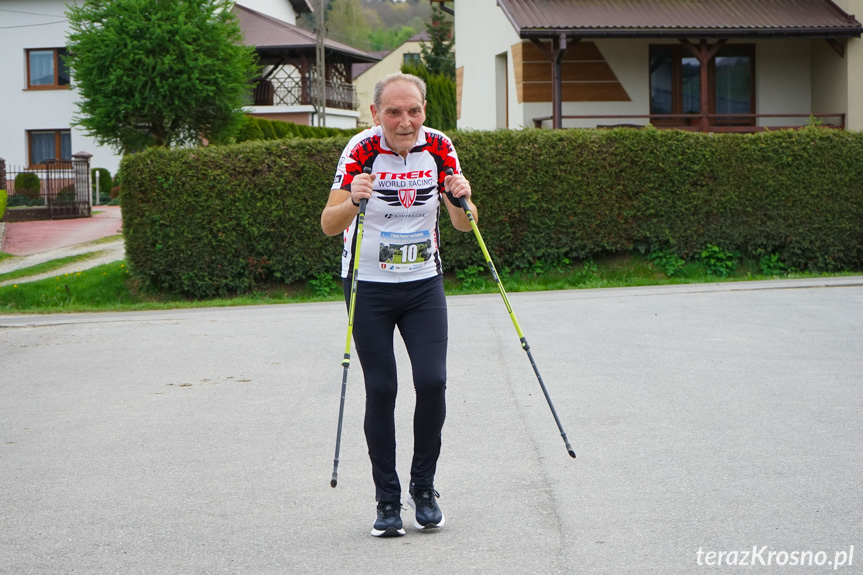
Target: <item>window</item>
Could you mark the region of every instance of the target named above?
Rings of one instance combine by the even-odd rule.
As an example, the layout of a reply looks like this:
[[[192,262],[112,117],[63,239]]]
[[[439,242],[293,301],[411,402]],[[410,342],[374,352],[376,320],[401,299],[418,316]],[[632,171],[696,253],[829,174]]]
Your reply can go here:
[[[701,114],[701,63],[683,45],[655,45],[650,47],[650,114]],[[724,114],[754,114],[754,45],[726,45],[719,50],[708,66],[709,113]],[[714,124],[733,125],[747,125],[755,123],[753,118],[730,118],[710,121]],[[658,125],[681,125],[686,123],[686,119],[667,119],[654,122]]]
[[[29,163],[31,168],[44,166],[47,159],[60,159],[67,160],[71,159],[71,130],[36,130],[28,131],[27,135],[29,155]]]
[[[60,89],[68,87],[70,78],[68,69],[63,59],[67,52],[65,48],[58,48],[54,49],[32,49],[26,51],[27,61],[28,89]]]
[[[751,46],[726,46],[717,53],[712,65],[712,69],[715,88],[714,93],[714,109],[717,114],[754,113],[753,75],[754,51]]]
[[[420,67],[422,64],[421,54],[417,53],[405,53],[403,56],[403,65],[410,67]]]

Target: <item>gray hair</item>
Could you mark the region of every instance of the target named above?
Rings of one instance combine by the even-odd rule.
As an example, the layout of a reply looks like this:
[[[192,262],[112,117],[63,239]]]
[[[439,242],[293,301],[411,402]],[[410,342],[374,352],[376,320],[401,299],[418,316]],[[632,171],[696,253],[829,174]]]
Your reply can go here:
[[[384,77],[377,82],[374,89],[374,104],[376,109],[380,110],[382,103],[382,93],[385,88],[394,82],[399,81],[406,81],[415,85],[419,91],[423,102],[426,100],[426,85],[423,79],[415,75],[398,72],[392,73]]]

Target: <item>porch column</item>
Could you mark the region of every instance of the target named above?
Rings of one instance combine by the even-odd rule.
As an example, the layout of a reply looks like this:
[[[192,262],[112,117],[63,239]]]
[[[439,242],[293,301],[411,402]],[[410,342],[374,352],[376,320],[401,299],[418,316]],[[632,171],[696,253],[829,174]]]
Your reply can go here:
[[[699,60],[700,66],[700,100],[701,116],[699,126],[699,130],[703,132],[708,132],[710,127],[709,110],[709,104],[710,100],[709,95],[708,69],[709,63],[714,57],[718,51],[728,40],[722,39],[712,45],[709,45],[706,39],[701,39],[697,47],[685,38],[678,39],[687,49],[691,54]]]
[[[562,85],[561,62],[567,48],[566,36],[561,34],[558,39],[552,39],[552,52],[553,56],[552,67],[552,84],[553,92],[552,96],[553,104],[553,129],[562,129]]]
[[[575,38],[569,43],[566,34],[559,34],[558,36],[551,39],[551,50],[538,40],[531,39],[532,43],[537,46],[542,53],[551,61],[552,67],[552,103],[553,129],[558,129],[562,128],[562,80],[561,63],[568,49],[578,42],[581,38]]]

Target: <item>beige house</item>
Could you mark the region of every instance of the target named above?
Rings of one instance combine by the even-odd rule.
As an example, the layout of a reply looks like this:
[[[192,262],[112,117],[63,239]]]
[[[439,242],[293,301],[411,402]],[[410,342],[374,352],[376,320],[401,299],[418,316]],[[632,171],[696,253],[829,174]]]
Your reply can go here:
[[[469,129],[583,127],[650,124],[696,131],[754,131],[772,127],[796,127],[815,122],[863,131],[863,27],[853,13],[863,13],[863,0],[628,0],[472,0],[454,3],[459,127]]]
[[[428,41],[428,34],[424,32],[412,37],[395,49],[388,52],[377,52],[373,55],[382,58],[378,62],[371,64],[354,64],[353,69],[354,79],[353,83],[359,104],[358,109],[359,113],[358,126],[367,127],[373,124],[370,107],[373,102],[373,89],[378,80],[391,73],[400,72],[402,65],[419,63],[423,43]]]

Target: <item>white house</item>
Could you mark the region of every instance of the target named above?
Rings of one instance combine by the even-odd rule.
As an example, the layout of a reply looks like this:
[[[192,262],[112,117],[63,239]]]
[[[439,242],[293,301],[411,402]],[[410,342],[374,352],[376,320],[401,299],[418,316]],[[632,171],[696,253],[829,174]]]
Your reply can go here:
[[[102,167],[115,174],[121,158],[110,148],[98,145],[78,128],[72,126],[77,92],[69,87],[70,79],[61,57],[65,53],[66,39],[69,28],[65,13],[68,0],[0,0],[0,76],[3,80],[0,84],[0,158],[5,158],[8,169],[33,168],[43,165],[46,158],[68,158],[72,154],[82,151],[92,154],[91,167]],[[312,10],[308,0],[241,0],[240,4],[289,24],[296,24],[297,14]]]
[[[625,0],[471,0],[454,3],[459,128],[484,129],[539,127],[585,127],[647,124],[701,131],[752,131],[773,127],[805,125],[815,115],[822,123],[863,131],[863,26],[850,14],[863,12],[863,0]]]
[[[65,16],[66,4],[65,0],[0,0],[0,75],[4,80],[0,85],[0,156],[6,160],[9,167],[32,167],[43,165],[46,158],[68,158],[74,153],[85,151],[93,155],[91,163],[92,167],[104,167],[114,173],[120,160],[111,149],[99,146],[79,130],[70,125],[75,112],[75,91],[69,89],[70,78],[61,58],[65,51],[68,23]]]

